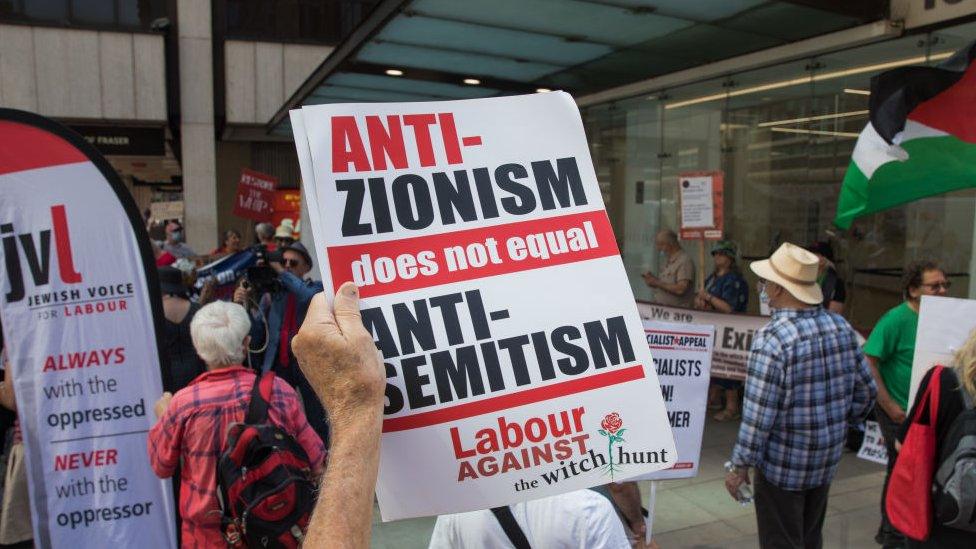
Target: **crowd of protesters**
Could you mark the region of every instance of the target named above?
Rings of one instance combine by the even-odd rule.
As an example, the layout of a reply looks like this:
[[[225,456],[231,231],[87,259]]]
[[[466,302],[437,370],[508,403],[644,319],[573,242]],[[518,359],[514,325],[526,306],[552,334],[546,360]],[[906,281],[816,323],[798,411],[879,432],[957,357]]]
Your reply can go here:
[[[759,280],[759,302],[769,304],[772,319],[753,337],[744,389],[741,381],[713,377],[708,408],[721,411],[713,418],[717,421],[733,420],[743,418],[729,464],[726,488],[737,501],[749,497],[755,504],[761,547],[821,547],[828,492],[845,444],[856,451],[865,420],[874,419],[880,426],[888,456],[887,474],[882,488],[881,523],[875,541],[884,548],[915,547],[972,547],[974,532],[934,522],[928,541],[907,538],[890,522],[885,501],[906,497],[901,486],[889,486],[889,479],[898,460],[900,445],[917,415],[914,406],[909,413],[909,395],[921,296],[945,296],[951,284],[945,271],[933,260],[914,261],[903,270],[903,302],[882,316],[861,346],[855,331],[843,317],[847,290],[837,271],[831,244],[820,240],[803,248],[786,243],[765,260],[749,265]],[[655,239],[655,246],[665,257],[660,277],[648,272],[642,274],[657,303],[728,314],[745,312],[750,289],[736,266],[737,252],[733,241],[718,242],[712,249],[714,269],[695,294],[690,290],[695,284],[695,265],[672,231],[662,230]],[[937,450],[929,459],[941,464],[951,457],[941,443],[949,437],[959,438],[960,422],[955,422],[955,436],[949,432],[956,418],[969,407],[976,383],[976,331],[943,372],[938,417]],[[917,408],[933,375],[926,375],[915,398]],[[961,488],[970,500],[976,499],[972,486]],[[973,439],[963,440],[972,450]]]
[[[358,288],[347,282],[329,307],[322,295],[322,284],[310,279],[314,259],[298,240],[293,223],[257,224],[251,246],[237,230],[226,230],[219,247],[200,257],[184,241],[182,224],[173,220],[164,224],[164,239],[153,242],[164,319],[165,391],[154,408],[158,419],[149,434],[148,453],[153,471],[162,478],[175,477],[182,547],[225,547],[230,541],[221,520],[217,472],[229,426],[246,421],[261,378],[271,379],[266,399],[268,421],[297,442],[320,489],[305,532],[294,535],[308,547],[324,547],[341,538],[345,546],[364,547],[369,544],[386,378],[373,338],[360,321]],[[941,382],[935,434],[938,457],[948,451],[955,420],[969,408],[976,393],[976,331],[956,354],[951,367],[924,377],[913,404],[908,400],[921,296],[945,296],[951,284],[945,271],[934,261],[913,262],[904,271],[903,302],[883,315],[863,343],[842,315],[847,296],[828,243],[818,242],[803,248],[787,243],[748,267],[759,280],[755,297],[771,306],[771,319],[753,338],[745,381],[714,379],[707,402],[717,422],[742,419],[727,468],[726,487],[732,498],[754,502],[761,547],[822,547],[828,496],[851,427],[872,418],[880,424],[889,458],[883,498],[897,497],[888,486],[899,452],[934,377]],[[646,542],[637,483],[625,482],[494,509],[438,517],[430,547],[657,547]],[[654,241],[666,260],[659,277],[647,271],[642,277],[661,303],[723,314],[744,314],[751,297],[734,241],[720,241],[711,246],[712,270],[696,288],[696,266],[673,231],[662,230]],[[27,501],[25,480],[11,475],[10,468],[24,461],[12,384],[0,381],[0,410],[10,415],[1,466],[7,471],[0,517],[0,544],[30,539],[29,508],[15,501]],[[973,532],[934,521],[928,540],[907,539],[890,522],[883,500],[877,542],[884,547],[972,547]],[[236,258],[248,259],[225,277],[214,274],[221,261],[235,264]]]

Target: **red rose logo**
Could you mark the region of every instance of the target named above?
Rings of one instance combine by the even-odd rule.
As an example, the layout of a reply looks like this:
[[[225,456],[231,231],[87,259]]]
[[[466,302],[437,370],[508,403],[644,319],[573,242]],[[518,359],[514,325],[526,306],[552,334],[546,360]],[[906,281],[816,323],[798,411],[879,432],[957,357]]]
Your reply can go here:
[[[607,453],[609,463],[604,466],[605,473],[609,475],[612,482],[613,474],[621,469],[613,463],[613,444],[625,442],[623,435],[627,429],[622,428],[623,421],[618,412],[613,412],[606,415],[601,422],[601,428],[597,433],[608,438]]]
[[[601,427],[611,434],[616,433],[624,423],[616,411],[605,416],[601,423]]]

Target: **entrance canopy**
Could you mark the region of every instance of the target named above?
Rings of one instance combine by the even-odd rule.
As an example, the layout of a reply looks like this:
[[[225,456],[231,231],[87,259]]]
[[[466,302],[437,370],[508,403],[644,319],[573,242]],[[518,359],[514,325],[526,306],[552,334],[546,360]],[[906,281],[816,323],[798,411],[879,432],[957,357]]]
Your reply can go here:
[[[804,0],[782,1],[748,0],[493,0],[489,2],[469,0],[383,0],[368,18],[319,66],[267,124],[270,131],[290,135],[287,111],[301,106],[326,103],[423,101],[474,98],[560,89],[582,95],[883,19],[887,13],[888,0]]]

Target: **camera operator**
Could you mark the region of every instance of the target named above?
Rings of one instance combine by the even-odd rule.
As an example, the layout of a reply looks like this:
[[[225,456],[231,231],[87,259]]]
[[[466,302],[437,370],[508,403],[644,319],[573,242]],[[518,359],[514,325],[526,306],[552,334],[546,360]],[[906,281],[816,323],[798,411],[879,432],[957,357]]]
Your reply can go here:
[[[233,300],[248,309],[252,320],[251,337],[251,349],[265,348],[260,371],[274,370],[275,374],[291,384],[301,395],[309,423],[324,441],[328,440],[328,425],[325,412],[318,399],[299,368],[291,349],[291,341],[304,320],[312,297],[323,290],[322,283],[304,278],[312,267],[312,259],[306,248],[297,241],[276,253],[268,254],[261,259],[256,271],[252,269],[235,291]],[[266,271],[270,268],[266,276],[260,276],[262,268]],[[250,305],[257,305],[258,310],[253,309]]]

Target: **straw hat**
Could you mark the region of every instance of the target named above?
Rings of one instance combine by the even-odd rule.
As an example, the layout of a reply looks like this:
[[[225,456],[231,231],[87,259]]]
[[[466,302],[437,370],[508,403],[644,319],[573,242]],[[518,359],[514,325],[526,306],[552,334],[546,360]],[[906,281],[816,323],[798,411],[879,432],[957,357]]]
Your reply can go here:
[[[294,222],[289,218],[284,218],[275,231],[275,238],[294,238]]]
[[[751,270],[761,278],[772,281],[783,287],[791,294],[802,302],[813,305],[823,303],[823,293],[817,281],[819,258],[812,253],[800,247],[790,243],[783,243],[772,255],[769,259],[757,261],[750,264]]]

